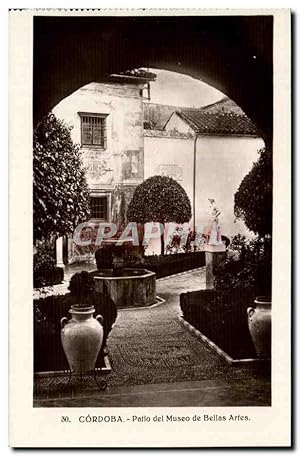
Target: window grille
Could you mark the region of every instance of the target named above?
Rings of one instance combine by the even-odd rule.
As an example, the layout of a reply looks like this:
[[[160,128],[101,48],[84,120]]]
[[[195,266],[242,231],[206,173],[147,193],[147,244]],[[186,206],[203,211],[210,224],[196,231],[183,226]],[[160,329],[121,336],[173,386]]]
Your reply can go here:
[[[91,218],[94,219],[108,220],[108,196],[98,196],[96,197],[91,197],[90,200]]]
[[[98,115],[80,114],[81,118],[81,145],[86,146],[93,146],[103,148],[105,149],[107,141],[106,134],[106,115]]]

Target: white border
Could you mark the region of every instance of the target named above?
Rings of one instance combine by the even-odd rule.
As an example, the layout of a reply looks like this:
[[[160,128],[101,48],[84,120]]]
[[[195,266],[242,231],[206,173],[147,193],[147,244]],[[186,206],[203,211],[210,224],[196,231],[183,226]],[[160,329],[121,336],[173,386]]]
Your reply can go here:
[[[32,323],[31,314],[23,303],[31,301],[32,268],[25,261],[32,258],[31,233],[31,141],[32,97],[31,86],[32,48],[32,12],[14,13],[10,37],[10,59],[11,69],[9,77],[10,97],[10,212],[11,216],[10,225],[10,366],[10,443],[14,446],[67,446],[71,447],[116,446],[211,446],[239,446],[243,444],[251,446],[267,446],[288,445],[290,430],[290,320],[290,240],[289,236],[290,216],[290,202],[288,190],[290,186],[290,98],[289,15],[287,9],[275,12],[275,33],[274,66],[275,70],[274,117],[274,169],[275,208],[274,241],[276,247],[274,261],[274,272],[278,280],[274,281],[273,322],[273,334],[281,334],[273,342],[273,406],[269,408],[254,407],[230,409],[231,413],[246,414],[251,412],[252,420],[245,426],[237,421],[232,428],[226,423],[221,426],[197,426],[183,423],[160,427],[141,424],[134,428],[126,424],[119,428],[98,425],[78,425],[75,418],[82,414],[82,409],[67,409],[68,414],[73,422],[69,431],[60,425],[59,418],[63,413],[64,409],[32,409],[32,354],[22,347],[31,347]],[[89,409],[87,413],[98,415],[114,413],[114,409]],[[264,14],[263,10],[235,10],[233,14]],[[152,415],[154,410],[144,408],[135,412]],[[163,14],[182,14],[182,11],[166,10]],[[215,407],[213,413],[223,414],[225,409]],[[216,14],[215,10],[200,11],[205,15]],[[123,15],[132,15],[134,11],[130,10]],[[188,413],[192,414],[198,410],[189,409]],[[145,14],[155,15],[153,9]],[[228,10],[223,12],[217,11],[218,14],[228,14]],[[73,16],[83,13],[72,11]],[[187,13],[199,15],[199,11]],[[282,230],[286,233],[282,242]],[[133,413],[123,409],[121,413]],[[186,411],[181,407],[180,415]],[[265,14],[270,14],[270,10],[265,10]],[[111,14],[110,10],[102,14]]]

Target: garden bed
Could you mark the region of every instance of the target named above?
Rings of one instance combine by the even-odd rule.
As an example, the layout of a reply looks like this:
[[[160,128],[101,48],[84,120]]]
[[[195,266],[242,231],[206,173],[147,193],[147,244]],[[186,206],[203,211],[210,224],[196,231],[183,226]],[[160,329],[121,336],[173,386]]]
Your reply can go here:
[[[253,343],[249,332],[247,318],[247,308],[254,305],[254,300],[255,294],[253,289],[236,289],[229,292],[218,292],[214,290],[203,290],[181,294],[180,297],[180,304],[183,315],[183,319],[202,335],[210,341],[230,358],[233,360],[256,359],[257,357]]]

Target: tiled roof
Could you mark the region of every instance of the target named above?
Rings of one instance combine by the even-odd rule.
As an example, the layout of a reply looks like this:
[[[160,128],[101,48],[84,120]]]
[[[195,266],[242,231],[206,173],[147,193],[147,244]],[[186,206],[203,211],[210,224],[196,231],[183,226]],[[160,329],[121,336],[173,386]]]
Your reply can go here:
[[[195,132],[200,134],[223,135],[247,135],[256,136],[260,134],[253,122],[245,115],[241,115],[233,113],[227,113],[223,112],[217,113],[213,113],[205,112],[201,109],[187,109],[175,110],[176,114],[190,126]]]
[[[202,107],[201,108],[203,111],[213,113],[219,113],[223,112],[228,113],[230,112],[236,114],[242,115],[246,115],[244,111],[232,100],[226,96],[216,102],[210,104]]]

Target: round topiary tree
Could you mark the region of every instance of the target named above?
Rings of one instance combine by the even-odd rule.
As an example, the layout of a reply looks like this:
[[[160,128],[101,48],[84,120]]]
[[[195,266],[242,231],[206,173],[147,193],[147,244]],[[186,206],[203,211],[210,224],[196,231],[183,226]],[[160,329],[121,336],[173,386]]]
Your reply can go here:
[[[79,147],[73,143],[70,133],[70,128],[64,124],[62,120],[57,119],[53,113],[49,113],[41,121],[34,133],[33,144],[33,204],[34,240],[43,240],[71,233],[76,225],[89,217],[89,193],[84,170],[82,166]]]
[[[272,163],[272,154],[268,149],[264,148],[259,151],[259,157],[248,174],[243,179],[234,197],[234,212],[236,217],[243,220],[248,229],[252,231],[260,237],[272,234],[272,182],[273,178]]]
[[[189,221],[192,215],[191,208],[191,204],[186,192],[180,184],[171,177],[157,175],[149,178],[136,187],[133,197],[128,206],[127,215],[128,221],[144,224],[148,222],[158,222],[162,224],[173,222],[176,223],[184,223]],[[161,253],[164,254],[164,235],[162,232],[161,239]]]

